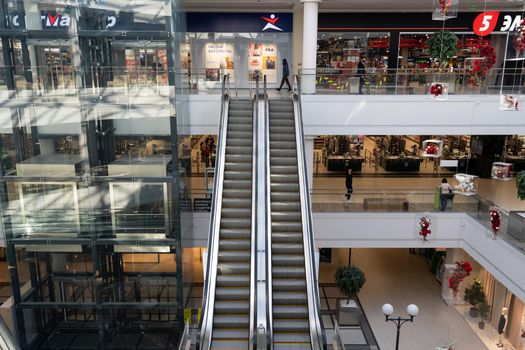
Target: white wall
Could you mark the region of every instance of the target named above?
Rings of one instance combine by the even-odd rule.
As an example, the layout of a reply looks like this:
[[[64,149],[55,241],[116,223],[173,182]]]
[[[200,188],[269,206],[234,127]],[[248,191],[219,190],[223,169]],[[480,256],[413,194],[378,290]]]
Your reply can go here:
[[[521,300],[525,300],[525,254],[519,251],[501,239],[494,240],[492,234],[483,226],[466,214],[461,213],[313,213],[316,248],[406,248],[410,247],[423,248],[462,248]],[[192,239],[184,242],[184,246],[199,247],[206,247],[209,227],[209,213],[195,213],[192,231]],[[424,243],[418,235],[417,226],[418,219],[423,215],[430,215],[432,233],[428,241]]]
[[[499,111],[499,95],[461,96],[450,96],[448,101],[435,101],[424,95],[304,95],[302,99],[303,103],[303,119],[306,136],[329,135],[347,135],[366,134],[370,135],[472,134],[525,134],[525,121],[523,109],[517,112]],[[190,128],[193,134],[216,134],[218,129],[220,108],[220,96],[190,96]]]

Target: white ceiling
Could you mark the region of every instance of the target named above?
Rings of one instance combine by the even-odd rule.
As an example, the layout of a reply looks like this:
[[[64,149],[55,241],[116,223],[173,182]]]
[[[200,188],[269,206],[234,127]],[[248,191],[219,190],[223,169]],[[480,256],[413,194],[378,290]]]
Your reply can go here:
[[[433,4],[433,0],[323,0],[320,4],[320,11],[325,12],[339,11],[352,12],[432,12]],[[236,12],[255,11],[267,12],[268,11],[288,11],[292,10],[294,6],[300,2],[299,0],[183,0],[188,11],[232,11]],[[524,9],[525,4],[525,0],[459,0],[459,7],[460,11],[469,11],[478,12],[486,10],[504,10],[519,11]]]

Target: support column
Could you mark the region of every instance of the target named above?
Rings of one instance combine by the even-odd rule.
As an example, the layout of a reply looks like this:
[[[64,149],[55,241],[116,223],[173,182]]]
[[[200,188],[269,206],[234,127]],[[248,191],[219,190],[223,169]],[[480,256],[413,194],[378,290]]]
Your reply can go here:
[[[303,27],[303,47],[302,68],[303,74],[301,78],[302,80],[302,93],[315,93],[316,79],[315,73],[316,71],[317,47],[318,17],[318,6],[321,0],[300,0],[304,4]]]
[[[311,191],[313,187],[314,162],[314,141],[315,137],[313,136],[305,136],[304,145],[306,156],[307,168],[307,172],[309,188],[308,190]]]

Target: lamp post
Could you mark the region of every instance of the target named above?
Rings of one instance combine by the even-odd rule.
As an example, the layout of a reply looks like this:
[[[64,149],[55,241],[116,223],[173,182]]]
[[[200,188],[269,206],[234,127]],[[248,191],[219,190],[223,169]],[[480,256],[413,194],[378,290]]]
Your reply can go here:
[[[419,310],[416,304],[412,304],[408,305],[406,310],[410,318],[400,318],[402,317],[393,318],[389,317],[393,314],[394,310],[393,306],[390,304],[385,304],[382,306],[382,310],[385,316],[385,320],[386,322],[390,321],[396,324],[397,330],[396,341],[396,345],[395,349],[398,350],[399,346],[400,330],[401,326],[407,322],[413,322],[414,317],[418,314]]]

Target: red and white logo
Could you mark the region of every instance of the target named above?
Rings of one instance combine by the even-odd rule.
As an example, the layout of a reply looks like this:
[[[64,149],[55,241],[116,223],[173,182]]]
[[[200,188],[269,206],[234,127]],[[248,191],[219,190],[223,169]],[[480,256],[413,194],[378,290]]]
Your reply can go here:
[[[279,17],[276,17],[275,14],[271,14],[269,18],[267,17],[260,17],[267,22],[266,25],[262,30],[263,31],[265,31],[271,29],[279,31],[283,31],[282,29],[276,26],[276,24],[279,19]]]

